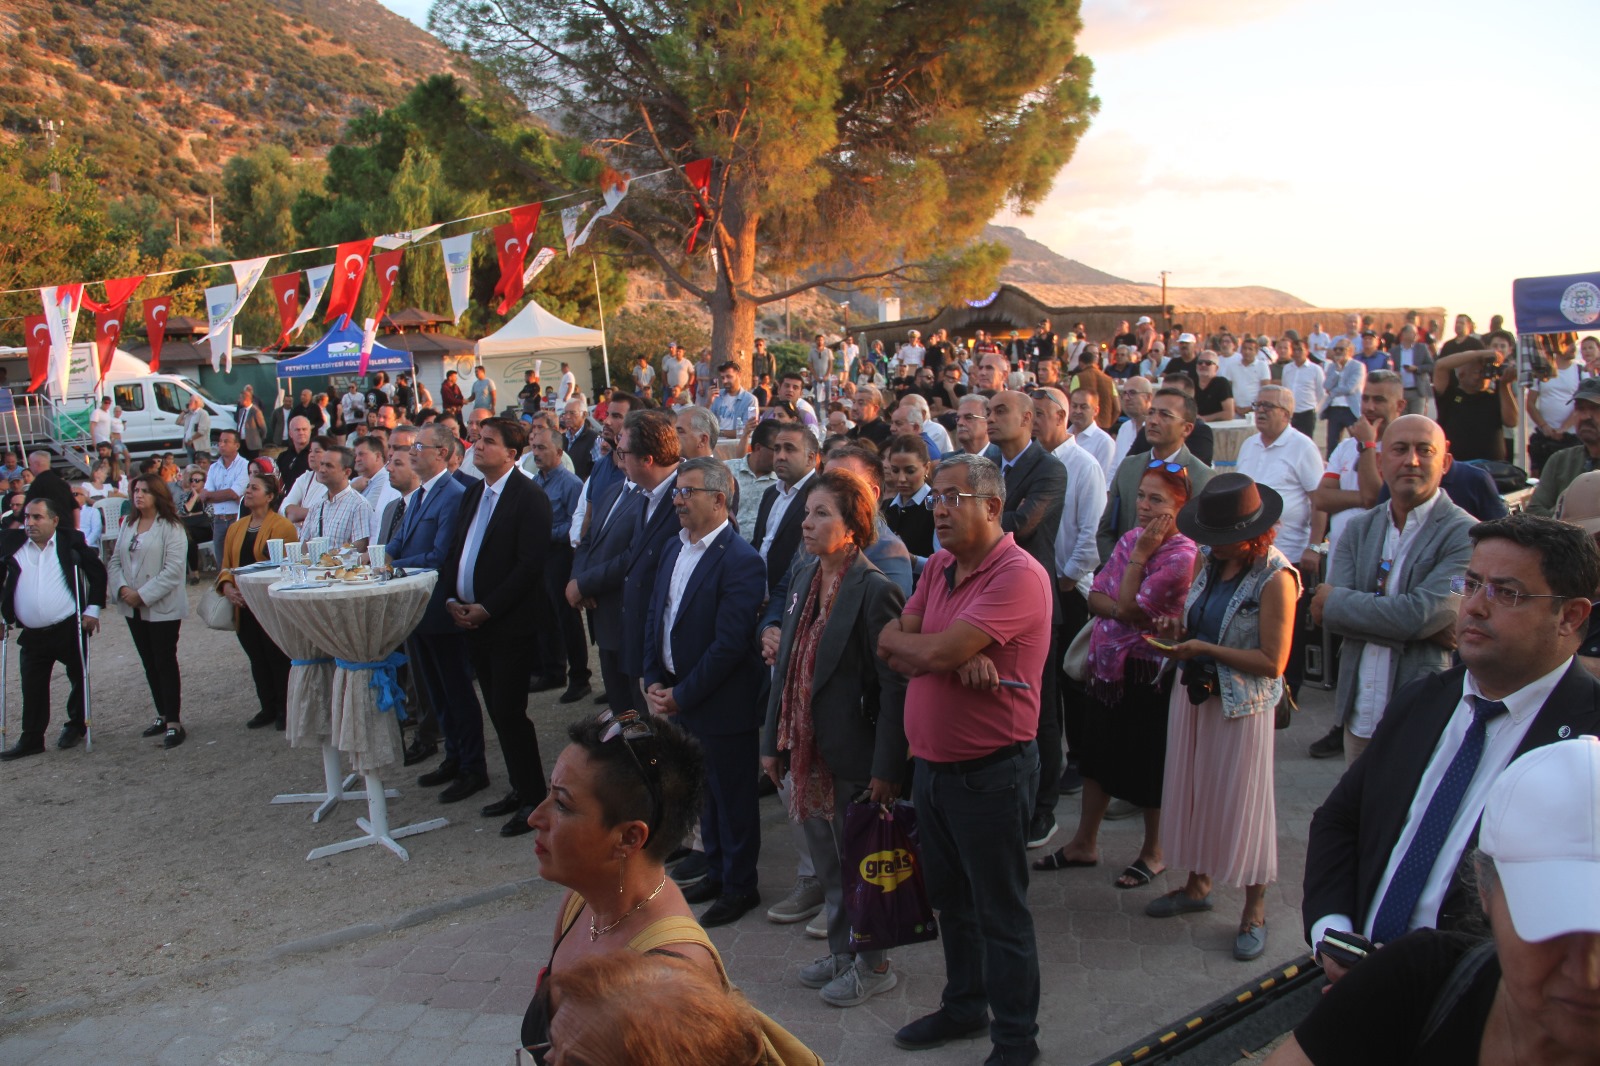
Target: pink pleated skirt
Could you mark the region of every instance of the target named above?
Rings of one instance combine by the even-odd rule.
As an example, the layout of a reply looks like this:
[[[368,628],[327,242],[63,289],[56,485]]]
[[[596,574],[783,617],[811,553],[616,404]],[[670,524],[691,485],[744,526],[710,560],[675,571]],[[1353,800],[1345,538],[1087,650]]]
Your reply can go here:
[[[1223,716],[1220,696],[1214,696],[1198,707],[1191,703],[1183,685],[1175,684],[1171,695],[1161,817],[1161,832],[1168,866],[1174,870],[1193,871],[1234,887],[1271,883],[1277,879],[1277,849],[1274,788],[1274,719],[1270,711],[1232,720]]]

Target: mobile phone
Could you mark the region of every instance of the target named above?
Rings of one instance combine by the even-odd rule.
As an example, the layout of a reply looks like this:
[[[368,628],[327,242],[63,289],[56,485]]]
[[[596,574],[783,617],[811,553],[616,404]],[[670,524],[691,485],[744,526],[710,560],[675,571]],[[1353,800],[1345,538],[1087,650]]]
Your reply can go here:
[[[1369,939],[1353,932],[1328,930],[1317,947],[1317,956],[1329,958],[1348,969],[1362,961],[1374,952],[1376,948]]]
[[[1143,639],[1152,646],[1163,651],[1171,651],[1176,647],[1175,643],[1147,634],[1143,634]]]

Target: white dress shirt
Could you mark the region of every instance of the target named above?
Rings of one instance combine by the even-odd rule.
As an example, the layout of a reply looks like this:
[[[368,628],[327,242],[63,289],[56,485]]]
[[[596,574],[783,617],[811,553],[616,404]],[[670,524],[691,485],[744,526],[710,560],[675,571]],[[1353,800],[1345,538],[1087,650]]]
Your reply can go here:
[[[1509,764],[1533,720],[1573,662],[1570,657],[1550,673],[1502,699],[1508,712],[1487,722],[1484,752],[1444,840],[1444,844],[1408,923],[1408,929],[1435,927],[1450,883],[1481,816],[1491,787]],[[1369,907],[1364,932],[1370,938],[1379,907],[1399,866],[1416,835],[1427,808],[1461,746],[1475,715],[1470,697],[1482,695],[1469,670],[1464,677],[1463,694],[1436,745],[1407,812],[1406,821]],[[1312,926],[1312,943],[1317,944],[1327,929],[1352,931],[1353,922],[1348,915],[1336,914],[1320,917]]]
[[[370,492],[362,495],[368,501],[371,507],[370,531],[368,537],[369,545],[379,545],[385,543],[381,536],[381,530],[384,513],[390,502],[401,498],[401,493],[390,485],[386,481],[375,498]]]
[[[762,543],[758,546],[759,554],[765,560],[789,507],[800,490],[816,473],[812,469],[792,487],[786,487],[780,479],[775,486],[777,494],[767,518],[765,533]]]
[[[1235,354],[1224,359],[1220,368],[1221,373],[1231,384],[1237,417],[1244,417],[1254,405],[1260,388],[1271,380],[1270,362],[1258,352],[1256,359],[1250,364],[1245,364],[1241,355]]]
[[[948,454],[957,450],[955,445],[945,427],[936,421],[930,419],[921,426],[921,432],[933,440],[942,453]]]
[[[236,455],[232,464],[228,466],[219,458],[208,467],[205,487],[207,491],[232,490],[240,498],[247,487],[249,462],[240,455]],[[217,501],[211,503],[213,514],[219,517],[237,517],[239,513],[239,500]]]
[[[1357,673],[1357,689],[1353,706],[1354,716],[1348,727],[1357,737],[1370,738],[1375,730],[1389,700],[1392,662],[1395,649],[1387,644],[1369,640],[1362,650]],[[1398,590],[1401,576],[1420,529],[1443,493],[1437,488],[1431,497],[1408,513],[1403,530],[1396,527],[1393,520],[1393,500],[1384,505],[1386,520],[1382,559],[1389,564],[1387,578],[1383,579],[1386,592]]]
[[[475,443],[466,449],[460,466],[460,471],[478,480],[484,480],[484,475],[475,462]]]
[[[1308,360],[1302,366],[1291,361],[1283,365],[1281,384],[1292,391],[1295,397],[1295,413],[1320,410],[1326,396],[1324,369]]]
[[[387,494],[389,490],[389,471],[384,467],[369,478],[366,487],[360,491],[375,510],[381,507],[382,503],[388,498]]]
[[[16,555],[20,570],[18,586],[14,595],[14,604],[17,620],[24,628],[35,629],[56,625],[74,616],[77,610],[77,602],[60,564],[56,538],[52,536],[41,548],[30,539],[26,540]],[[83,612],[86,617],[98,617],[99,608],[88,604]]]
[[[676,466],[672,471],[659,483],[653,489],[645,490],[647,497],[645,515],[646,524],[652,520],[657,509],[668,496],[675,484]]]
[[[1084,430],[1075,434],[1074,439],[1078,445],[1090,454],[1100,464],[1104,479],[1110,481],[1113,469],[1112,462],[1116,449],[1116,441],[1095,423],[1091,422]]]
[[[1070,436],[1051,453],[1066,467],[1067,480],[1062,517],[1055,543],[1056,576],[1074,581],[1080,593],[1087,599],[1096,569],[1100,562],[1096,537],[1101,517],[1107,502],[1107,479],[1098,461]]]
[[[1288,426],[1270,445],[1264,443],[1260,432],[1252,436],[1241,445],[1236,470],[1277,491],[1283,499],[1283,508],[1277,527],[1275,546],[1295,565],[1309,545],[1313,513],[1309,494],[1320,485],[1325,469],[1319,450],[1310,437]]]
[[[1130,418],[1123,421],[1118,428],[1112,460],[1106,478],[1108,482],[1128,455],[1142,428],[1143,427]]]
[[[499,498],[505,490],[508,480],[515,471],[510,468],[492,483],[486,483],[470,526],[458,562],[457,587],[457,598],[459,602],[469,604],[475,602],[473,581],[476,558]]]
[[[1361,452],[1354,437],[1347,436],[1342,439],[1328,458],[1324,481],[1333,480],[1337,489],[1355,492],[1360,491],[1358,465]],[[1330,565],[1337,547],[1338,540],[1354,517],[1364,512],[1362,507],[1356,506],[1333,513],[1329,517],[1327,537]]]
[[[677,674],[672,652],[672,629],[692,575],[709,548],[729,525],[729,520],[725,520],[699,540],[692,540],[687,530],[680,530],[679,537],[682,547],[675,563],[663,609],[661,632],[663,664],[670,673]]]

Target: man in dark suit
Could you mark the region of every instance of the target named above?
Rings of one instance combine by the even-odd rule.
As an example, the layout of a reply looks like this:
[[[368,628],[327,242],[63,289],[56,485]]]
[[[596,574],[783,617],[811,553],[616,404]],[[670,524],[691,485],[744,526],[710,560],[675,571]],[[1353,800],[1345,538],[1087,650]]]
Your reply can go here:
[[[766,594],[765,572],[759,554],[741,539],[727,512],[734,479],[719,459],[704,457],[686,461],[678,470],[672,495],[681,530],[661,550],[660,568],[652,590],[643,641],[645,698],[651,714],[671,715],[700,741],[706,757],[708,789],[700,826],[710,871],[706,879],[684,891],[689,903],[715,901],[699,919],[708,928],[733,922],[758,904],[757,875],[760,841],[757,779],[751,764],[759,765],[759,730],[764,717],[757,696],[764,673],[753,640],[756,618]]]
[[[642,505],[622,576],[622,642],[619,664],[628,687],[631,708],[643,712],[646,707],[642,682],[645,668],[644,646],[647,617],[664,548],[675,542],[681,526],[671,496],[680,459],[678,436],[673,418],[662,410],[634,410],[627,416],[619,442],[628,478],[642,495]]]
[[[67,721],[57,742],[60,749],[73,747],[87,734],[87,712],[84,685],[86,640],[99,628],[98,613],[105,603],[106,572],[97,552],[86,545],[81,533],[71,526],[72,509],[60,507],[50,495],[27,501],[24,511],[24,529],[0,532],[0,558],[3,562],[3,588],[0,592],[0,614],[6,627],[19,625],[20,672],[23,703],[22,730],[16,745],[0,753],[0,760],[9,761],[44,752],[44,736],[50,720],[50,678],[57,661],[66,665],[70,686]]]
[[[1600,730],[1600,683],[1573,659],[1585,634],[1593,590],[1600,585],[1600,552],[1586,531],[1548,518],[1519,514],[1474,526],[1472,556],[1463,579],[1456,633],[1462,666],[1413,681],[1393,696],[1370,743],[1312,818],[1307,854],[1302,915],[1308,940],[1318,946],[1326,930],[1359,930],[1376,943],[1390,942],[1413,928],[1454,928],[1477,913],[1477,894],[1462,878],[1463,861],[1476,844],[1479,819],[1490,787],[1512,759],[1536,747]],[[1335,981],[1345,970],[1326,956],[1322,964]]]
[[[1033,440],[1034,410],[1031,398],[1019,391],[997,392],[988,405],[987,426],[989,439],[1001,452],[1000,466],[1006,494],[1001,516],[1001,529],[1014,535],[1017,545],[1038,561],[1048,574],[1056,574],[1055,543],[1061,523],[1067,487],[1067,471],[1059,459]],[[1057,828],[1054,812],[1061,791],[1062,751],[1062,726],[1055,669],[1047,666],[1041,677],[1020,679],[1040,688],[1040,714],[1037,734],[1041,770],[1027,840],[1029,848],[1041,847],[1052,838]],[[1050,665],[1059,661],[1061,613],[1059,602],[1053,602]]]
[[[785,575],[801,540],[801,529],[807,498],[816,472],[818,443],[814,435],[804,424],[788,423],[780,427],[773,443],[773,468],[779,482],[764,492],[751,542],[766,563],[769,593]]]
[[[597,432],[590,426],[584,401],[580,398],[574,398],[566,403],[561,416],[562,444],[563,451],[571,457],[574,472],[580,480],[588,480],[595,462],[595,448],[598,438]]]
[[[456,802],[488,787],[481,707],[472,684],[466,637],[444,607],[453,590],[442,581],[437,582],[424,616],[408,642],[408,652],[444,740],[445,758],[437,768],[418,777],[421,787],[450,786],[440,793],[441,802]],[[430,424],[419,429],[409,447],[401,448],[402,432],[398,430],[390,456],[391,485],[401,492],[405,507],[387,547],[391,564],[400,568],[442,570],[452,548],[464,489],[450,475],[445,461],[455,444],[448,428]],[[431,750],[417,759],[410,750],[405,758],[410,765],[431,756]]]
[[[621,473],[616,480],[591,497],[585,531],[575,551],[570,579],[566,587],[566,598],[573,607],[589,607],[590,631],[597,647],[603,689],[608,705],[617,712],[632,708],[632,699],[621,668],[623,579],[644,499]],[[608,466],[615,462],[610,454],[600,461]]]
[[[28,468],[35,476],[24,497],[28,502],[45,496],[56,504],[57,513],[70,518],[78,506],[70,487],[62,477],[51,468],[51,453],[43,450],[36,450],[29,453],[27,459]],[[69,521],[69,525],[75,525],[74,521]]]
[[[531,831],[526,821],[547,791],[535,728],[526,715],[529,677],[536,657],[530,654],[529,632],[553,622],[544,592],[543,579],[551,520],[550,505],[542,490],[514,467],[527,441],[521,422],[493,417],[482,422],[473,457],[483,479],[464,492],[451,545],[441,569],[439,583],[447,589],[446,611],[466,637],[469,656],[502,749],[512,790],[504,799],[481,809],[485,817],[511,816],[500,830],[502,836],[515,836]]]

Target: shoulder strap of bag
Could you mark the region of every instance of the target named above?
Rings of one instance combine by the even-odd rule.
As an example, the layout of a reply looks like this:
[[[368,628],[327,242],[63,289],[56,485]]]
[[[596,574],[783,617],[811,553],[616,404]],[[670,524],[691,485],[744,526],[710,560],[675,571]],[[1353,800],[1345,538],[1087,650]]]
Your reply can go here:
[[[1417,1049],[1425,1046],[1438,1032],[1465,995],[1482,970],[1495,956],[1495,943],[1491,938],[1474,947],[1461,958],[1436,997],[1417,1043]]]

